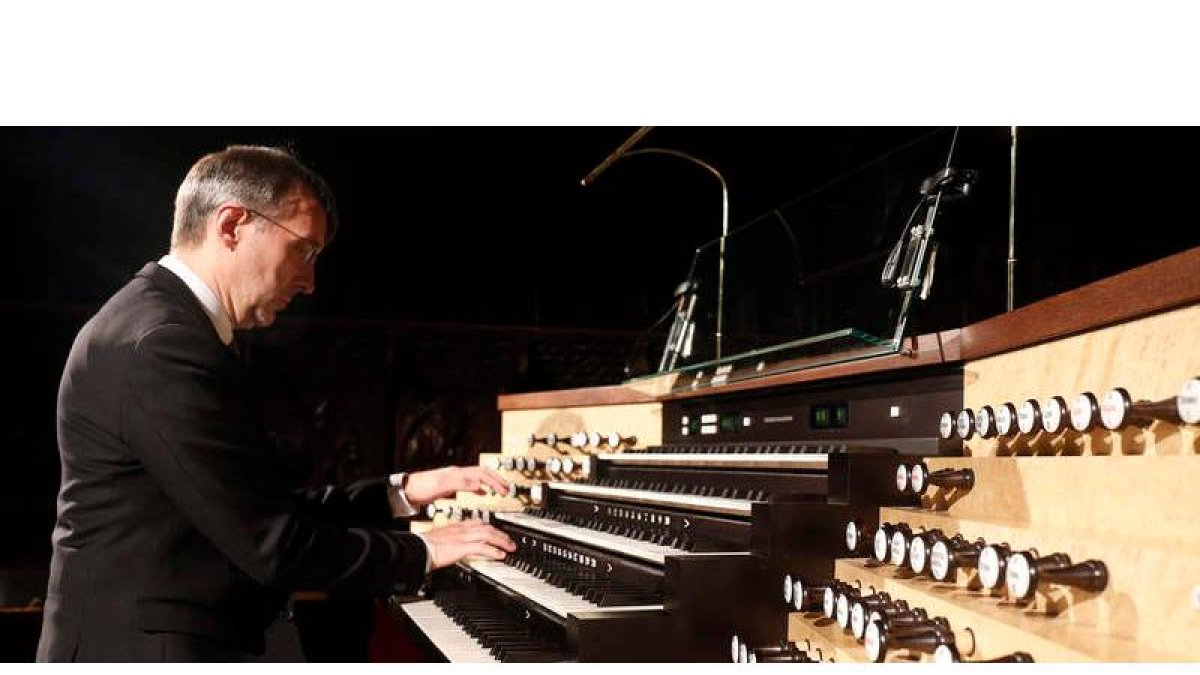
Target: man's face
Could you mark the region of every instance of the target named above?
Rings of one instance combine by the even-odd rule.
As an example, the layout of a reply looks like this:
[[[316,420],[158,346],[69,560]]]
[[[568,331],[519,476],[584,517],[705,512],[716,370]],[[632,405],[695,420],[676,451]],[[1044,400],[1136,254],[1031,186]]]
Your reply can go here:
[[[318,201],[305,191],[294,193],[286,198],[276,214],[249,213],[244,234],[246,246],[242,250],[241,278],[236,293],[234,323],[240,328],[264,327],[273,323],[278,312],[288,305],[297,293],[312,293],[315,288],[315,255],[324,246],[327,226],[326,216]]]

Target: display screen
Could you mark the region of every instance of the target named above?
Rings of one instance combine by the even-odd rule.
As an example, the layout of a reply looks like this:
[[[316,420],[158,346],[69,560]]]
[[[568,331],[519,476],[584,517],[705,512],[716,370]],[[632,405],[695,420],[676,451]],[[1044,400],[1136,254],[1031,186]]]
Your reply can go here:
[[[827,404],[815,404],[810,407],[810,428],[817,429],[836,429],[845,428],[848,424],[849,413],[848,408],[848,403],[829,403]]]

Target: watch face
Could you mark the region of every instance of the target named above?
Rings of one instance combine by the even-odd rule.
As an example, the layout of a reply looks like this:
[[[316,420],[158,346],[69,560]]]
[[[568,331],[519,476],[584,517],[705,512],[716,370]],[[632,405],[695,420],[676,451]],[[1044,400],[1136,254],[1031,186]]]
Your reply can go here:
[[[939,434],[942,439],[947,440],[953,436],[955,429],[955,420],[953,415],[949,412],[945,412],[940,416],[939,425]]]
[[[1044,402],[1042,410],[1043,425],[1047,432],[1052,433],[1057,433],[1063,429],[1064,425],[1064,421],[1067,414],[1061,399],[1057,397],[1052,397]]]
[[[925,540],[920,537],[915,537],[912,541],[909,550],[909,558],[910,568],[915,573],[919,574],[924,572],[927,556],[927,546]]]
[[[901,464],[896,468],[895,477],[895,484],[897,492],[905,492],[908,487],[908,480],[909,470],[906,464]]]
[[[1005,576],[1008,593],[1012,600],[1022,600],[1028,597],[1032,592],[1031,584],[1032,578],[1030,557],[1025,553],[1016,553],[1009,557]]]
[[[1011,404],[1003,404],[996,412],[996,430],[998,435],[1003,436],[1007,436],[1011,434],[1013,430],[1014,418],[1014,410]]]
[[[1200,378],[1192,378],[1184,383],[1177,398],[1177,411],[1182,421],[1189,424],[1200,424]]]
[[[1028,434],[1033,433],[1036,429],[1038,419],[1039,411],[1037,403],[1032,400],[1027,400],[1020,405],[1017,414],[1017,425],[1021,433]]]
[[[1121,389],[1111,389],[1103,395],[1100,406],[1100,416],[1103,426],[1110,430],[1116,430],[1123,426],[1128,404],[1128,397]]]
[[[887,562],[888,558],[889,544],[889,538],[884,528],[880,527],[875,534],[873,544],[875,559],[880,562]]]
[[[957,431],[960,438],[966,440],[972,437],[974,429],[974,415],[969,409],[960,411],[957,420]]]
[[[907,543],[904,533],[900,531],[896,531],[892,536],[891,543],[891,556],[890,560],[892,564],[899,566],[903,564],[906,558],[907,548]]]
[[[990,589],[998,588],[1004,580],[1001,575],[1002,564],[1003,562],[999,552],[994,546],[987,546],[981,552],[978,561],[978,569],[980,580],[984,586]]]
[[[937,541],[931,548],[929,559],[929,565],[931,574],[935,580],[944,581],[949,577],[950,557],[949,546],[944,541]]]
[[[857,550],[859,541],[859,530],[857,524],[853,521],[847,523],[845,530],[845,541],[848,551],[852,552]]]
[[[783,583],[783,596],[785,604],[791,604],[793,597],[793,589],[794,583],[790,575],[791,574],[786,574]]]

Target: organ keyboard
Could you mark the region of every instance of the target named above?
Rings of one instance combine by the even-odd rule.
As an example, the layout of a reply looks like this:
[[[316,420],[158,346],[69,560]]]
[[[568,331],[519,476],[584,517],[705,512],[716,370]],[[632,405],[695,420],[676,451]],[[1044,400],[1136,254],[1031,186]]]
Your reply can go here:
[[[503,396],[500,453],[484,458],[522,488],[523,500],[465,495],[432,511],[437,519],[485,511],[519,546],[505,562],[472,561],[435,574],[432,601],[399,606],[398,612],[424,636],[433,656],[447,660],[724,661],[734,635],[735,660],[956,661],[1196,660],[1200,654],[1190,638],[1199,627],[1200,539],[1188,525],[1198,505],[1191,488],[1200,478],[1197,399],[1200,352],[1188,338],[1200,323],[1200,248],[965,329],[910,339],[902,353],[766,376],[757,382],[680,387],[675,382]],[[597,443],[595,430],[621,430],[613,443]],[[1072,311],[1075,306],[1109,308],[1092,316]],[[1107,410],[1081,395],[1103,392]],[[1126,298],[1130,306],[1113,309],[1107,298]],[[1086,359],[1102,359],[1105,368],[1091,370]],[[1173,400],[1177,411],[1155,412]]]

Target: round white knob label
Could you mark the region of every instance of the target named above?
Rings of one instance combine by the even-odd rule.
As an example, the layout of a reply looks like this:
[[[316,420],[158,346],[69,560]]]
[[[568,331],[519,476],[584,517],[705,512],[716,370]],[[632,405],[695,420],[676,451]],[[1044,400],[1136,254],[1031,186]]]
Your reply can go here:
[[[1013,410],[1011,405],[1005,404],[1000,407],[996,413],[996,423],[997,435],[1006,436],[1010,434],[1012,430],[1013,421]]]
[[[1177,410],[1182,421],[1189,424],[1200,424],[1200,378],[1190,378],[1183,386],[1177,399]]]
[[[903,532],[898,531],[893,534],[891,542],[891,563],[895,565],[902,565],[906,556],[907,548],[907,543]]]
[[[1042,411],[1043,423],[1044,428],[1050,433],[1057,433],[1063,429],[1065,411],[1057,398],[1050,398],[1044,402]]]
[[[880,661],[881,642],[880,625],[878,622],[872,622],[867,626],[864,636],[864,644],[865,650],[869,658],[873,661]]]
[[[851,614],[851,627],[852,633],[857,639],[861,639],[865,630],[865,622],[866,618],[863,603],[856,603],[852,609]]]
[[[910,478],[910,483],[914,492],[921,494],[926,490],[927,470],[923,463],[917,463],[912,468]]]
[[[979,433],[983,437],[989,437],[992,433],[992,414],[990,408],[985,407],[977,411],[975,418],[975,425]]]
[[[947,440],[951,438],[954,432],[955,423],[953,415],[948,412],[946,412],[941,415],[939,423],[939,433],[940,437]]]
[[[959,437],[965,440],[971,438],[973,431],[974,416],[970,410],[964,410],[959,413],[957,420],[957,430]]]
[[[1035,429],[1037,409],[1035,401],[1027,400],[1021,404],[1018,410],[1017,417],[1017,424],[1018,428],[1022,433],[1027,434],[1033,433]]]
[[[875,533],[873,544],[875,559],[880,562],[886,562],[888,558],[889,539],[885,531],[882,527]]]
[[[909,556],[910,567],[914,573],[920,574],[924,571],[927,557],[927,550],[925,540],[919,537],[915,537],[910,545]]]
[[[1100,415],[1102,424],[1108,429],[1113,430],[1119,429],[1123,425],[1126,409],[1124,397],[1120,391],[1114,389],[1104,393],[1100,406]]]
[[[997,588],[1002,581],[1000,576],[1001,562],[999,553],[995,547],[989,546],[983,549],[978,560],[978,570],[980,579],[986,588]]]
[[[1074,399],[1071,407],[1070,420],[1073,428],[1078,431],[1083,431],[1090,427],[1092,422],[1092,408],[1090,398],[1085,394],[1081,394]]]
[[[1008,592],[1010,598],[1015,600],[1025,597],[1030,590],[1031,573],[1028,555],[1015,554],[1009,558],[1006,573],[1006,584]]]
[[[944,581],[948,578],[950,557],[949,548],[947,544],[943,541],[937,541],[931,548],[929,564],[932,577],[939,581]]]

